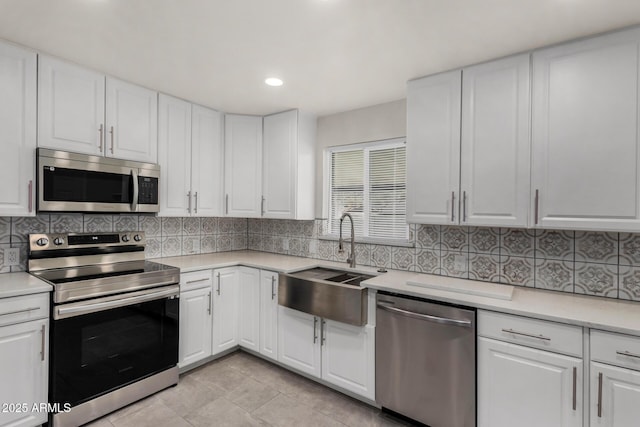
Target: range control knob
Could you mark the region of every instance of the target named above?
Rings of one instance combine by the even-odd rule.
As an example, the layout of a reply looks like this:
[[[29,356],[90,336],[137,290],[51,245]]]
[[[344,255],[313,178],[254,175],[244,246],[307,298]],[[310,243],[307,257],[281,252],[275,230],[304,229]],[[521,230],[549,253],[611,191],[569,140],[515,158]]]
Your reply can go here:
[[[126,234],[121,237],[122,242],[129,242],[130,239],[128,235],[127,236]]]
[[[42,247],[48,245],[49,241],[48,239],[43,237],[44,238],[39,238],[36,242],[37,245]]]
[[[139,235],[138,234],[134,235],[134,239],[137,243],[138,242],[142,240],[142,237]]]
[[[56,245],[63,245],[65,242],[63,238],[59,237],[58,237],[54,239],[53,243]]]

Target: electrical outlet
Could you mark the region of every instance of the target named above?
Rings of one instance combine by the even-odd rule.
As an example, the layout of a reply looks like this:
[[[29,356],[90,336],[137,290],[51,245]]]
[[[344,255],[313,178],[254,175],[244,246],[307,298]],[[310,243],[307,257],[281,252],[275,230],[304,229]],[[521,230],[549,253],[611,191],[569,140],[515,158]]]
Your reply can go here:
[[[7,248],[5,249],[4,250],[4,266],[16,266],[20,264],[20,253],[19,248]]]
[[[467,269],[467,256],[462,254],[458,255],[454,255],[454,268],[459,271],[466,271]]]
[[[314,239],[309,242],[309,254],[311,255],[315,255],[317,252],[317,240]]]
[[[283,240],[283,250],[288,251],[289,249],[289,240],[290,239],[286,238],[284,239]]]

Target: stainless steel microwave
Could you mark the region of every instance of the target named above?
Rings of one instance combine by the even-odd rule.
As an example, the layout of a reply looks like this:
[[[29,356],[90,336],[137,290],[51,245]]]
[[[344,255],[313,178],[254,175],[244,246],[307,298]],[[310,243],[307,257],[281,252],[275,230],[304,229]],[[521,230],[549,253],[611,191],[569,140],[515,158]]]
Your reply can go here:
[[[111,158],[38,148],[37,153],[37,209],[41,212],[109,212],[128,213],[159,212],[158,198],[160,171],[159,165]]]

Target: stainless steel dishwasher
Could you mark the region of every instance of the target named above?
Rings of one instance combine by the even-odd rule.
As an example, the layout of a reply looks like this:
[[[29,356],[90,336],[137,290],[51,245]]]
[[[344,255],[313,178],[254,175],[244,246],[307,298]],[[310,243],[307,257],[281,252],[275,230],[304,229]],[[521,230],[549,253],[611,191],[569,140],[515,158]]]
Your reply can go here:
[[[415,298],[380,292],[377,295],[376,324],[376,400],[384,408],[432,427],[476,427],[476,309],[441,304]]]

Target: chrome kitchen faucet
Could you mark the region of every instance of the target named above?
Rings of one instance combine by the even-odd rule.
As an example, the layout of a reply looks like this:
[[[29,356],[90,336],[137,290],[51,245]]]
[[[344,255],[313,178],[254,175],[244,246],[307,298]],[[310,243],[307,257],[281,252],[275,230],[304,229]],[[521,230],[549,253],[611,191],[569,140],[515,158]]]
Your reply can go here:
[[[352,216],[347,212],[342,214],[340,221],[340,226],[339,249],[338,247],[339,253],[344,253],[343,245],[342,230],[342,225],[345,217],[349,217],[351,224],[351,235],[350,237],[351,241],[351,245],[350,252],[348,255],[347,262],[349,263],[349,267],[354,268],[356,267],[355,244],[355,239],[354,224]]]

